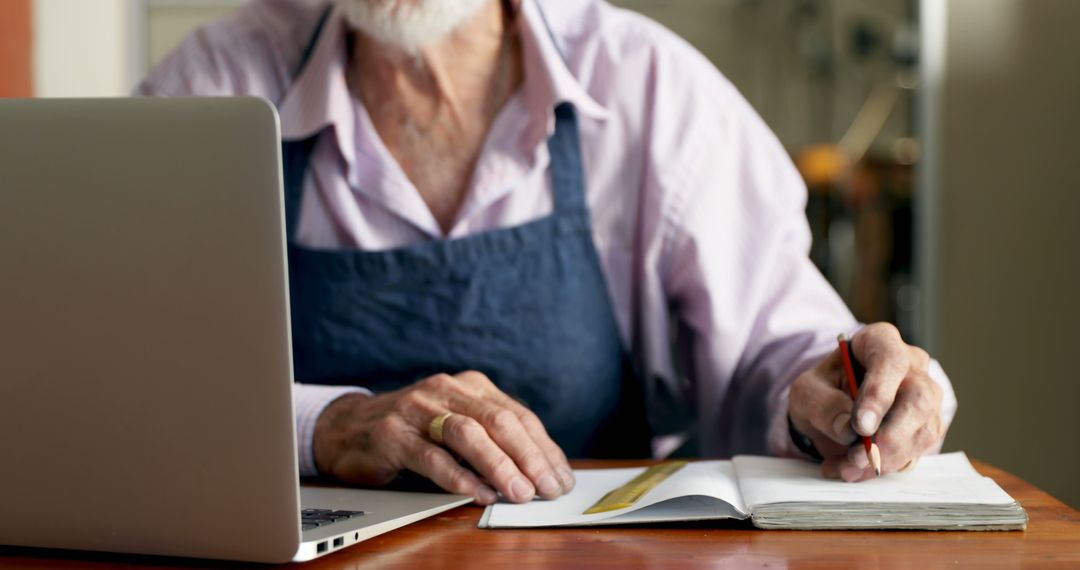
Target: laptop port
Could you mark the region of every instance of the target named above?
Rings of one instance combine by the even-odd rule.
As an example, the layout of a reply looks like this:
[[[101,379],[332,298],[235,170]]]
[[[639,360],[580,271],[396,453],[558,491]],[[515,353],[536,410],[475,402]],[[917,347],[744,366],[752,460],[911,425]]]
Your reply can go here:
[[[333,546],[334,548],[338,548],[344,545],[344,537],[338,537],[333,540]]]
[[[317,544],[317,553],[323,553],[327,551],[328,547],[328,542],[324,541]]]

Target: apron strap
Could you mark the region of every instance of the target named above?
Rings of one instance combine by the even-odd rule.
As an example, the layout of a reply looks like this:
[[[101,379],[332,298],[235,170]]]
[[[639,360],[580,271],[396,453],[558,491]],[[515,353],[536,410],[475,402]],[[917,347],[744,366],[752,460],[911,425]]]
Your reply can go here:
[[[308,166],[313,148],[318,139],[318,134],[305,139],[294,141],[283,141],[282,146],[282,159],[284,179],[284,200],[286,231],[286,235],[289,241],[293,241],[296,236],[304,184],[304,180],[308,170]]]
[[[551,160],[554,208],[555,212],[579,212],[585,216],[589,215],[585,195],[585,182],[581,157],[578,126],[574,110],[570,103],[564,102],[557,105],[555,109],[555,131],[548,143]],[[541,2],[536,2],[535,6],[554,46],[565,63],[566,58],[553,32]]]
[[[588,213],[584,192],[585,184],[576,114],[571,104],[564,102],[555,107],[555,130],[548,143],[551,162],[554,208],[555,212],[579,212]]]
[[[288,239],[292,240],[295,236],[300,208],[302,192],[311,154],[318,137],[317,133],[305,139],[296,141],[282,141],[282,161],[284,176],[284,185],[286,233]],[[308,43],[304,49],[293,77],[298,77],[305,69],[314,51],[318,41],[332,11],[332,7],[328,7],[322,13]]]

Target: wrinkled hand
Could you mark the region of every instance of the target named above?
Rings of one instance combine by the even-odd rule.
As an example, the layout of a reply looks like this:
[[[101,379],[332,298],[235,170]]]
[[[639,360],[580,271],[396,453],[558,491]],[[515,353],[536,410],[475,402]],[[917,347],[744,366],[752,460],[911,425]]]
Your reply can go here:
[[[877,434],[877,443],[881,452],[883,473],[899,471],[914,465],[918,458],[938,446],[946,433],[941,417],[943,391],[928,375],[929,356],[923,349],[905,344],[895,326],[878,322],[861,330],[852,340],[853,356],[867,369],[856,402],[849,396],[839,348],[817,366],[796,378],[790,390],[789,415],[796,429],[809,438],[825,459],[822,468],[823,476],[851,481],[861,481],[875,476],[859,436]]]
[[[492,504],[496,499],[495,489],[514,502],[530,501],[537,494],[550,500],[574,488],[574,479],[565,455],[549,436],[536,415],[499,389],[483,373],[465,372],[452,376],[444,374],[431,377],[400,390],[374,396],[355,394],[343,396],[330,404],[317,420],[313,442],[316,465],[321,472],[349,482],[371,485],[388,484],[401,471],[407,469],[427,477],[447,491],[472,496],[479,504]],[[429,439],[428,428],[432,420],[447,412],[452,412],[443,425],[444,448]],[[452,452],[467,461],[480,475],[460,465]]]

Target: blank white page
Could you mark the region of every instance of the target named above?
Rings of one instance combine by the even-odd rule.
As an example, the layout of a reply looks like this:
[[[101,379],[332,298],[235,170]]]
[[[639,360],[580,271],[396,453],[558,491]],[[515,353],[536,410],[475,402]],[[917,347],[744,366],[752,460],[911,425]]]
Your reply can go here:
[[[825,479],[821,474],[819,465],[793,459],[747,456],[736,456],[733,462],[745,504],[753,511],[758,504],[825,502],[829,503],[994,504],[1011,504],[1015,501],[991,479],[980,475],[972,466],[963,451],[939,455],[922,457],[915,469],[907,473],[895,473],[857,483]]]

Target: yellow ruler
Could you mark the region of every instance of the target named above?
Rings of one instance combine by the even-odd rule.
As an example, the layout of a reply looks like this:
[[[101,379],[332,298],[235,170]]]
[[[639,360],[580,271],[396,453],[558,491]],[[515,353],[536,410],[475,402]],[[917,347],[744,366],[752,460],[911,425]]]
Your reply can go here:
[[[636,503],[640,498],[687,464],[687,461],[669,461],[650,467],[627,483],[609,492],[592,506],[583,513],[587,515],[612,511],[629,507]]]

